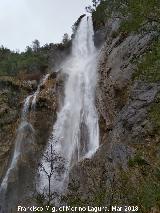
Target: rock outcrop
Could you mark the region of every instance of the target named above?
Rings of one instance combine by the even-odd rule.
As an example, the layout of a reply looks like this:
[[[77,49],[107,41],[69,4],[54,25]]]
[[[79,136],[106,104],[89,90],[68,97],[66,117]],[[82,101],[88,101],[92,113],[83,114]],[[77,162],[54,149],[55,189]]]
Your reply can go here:
[[[92,159],[87,159],[79,163],[73,167],[70,173],[70,179],[68,189],[64,197],[69,204],[76,206],[85,206],[89,205],[96,206],[108,206],[108,208],[114,205],[123,206],[134,205],[139,207],[139,212],[149,212],[146,210],[150,208],[158,209],[159,191],[159,178],[158,174],[159,168],[159,144],[160,140],[159,129],[159,111],[156,111],[159,105],[160,82],[146,82],[139,79],[134,79],[133,76],[136,72],[137,67],[134,60],[142,57],[146,53],[156,37],[156,32],[152,32],[137,34],[118,34],[118,19],[111,19],[106,24],[106,39],[100,53],[100,60],[98,68],[99,76],[98,80],[96,104],[99,113],[100,135],[100,148]],[[122,212],[125,212],[124,207]]]
[[[0,112],[0,127],[1,125],[0,132],[0,177],[2,177],[2,175],[8,163],[9,163],[8,160],[13,148],[16,135],[16,129],[17,129],[20,117],[20,113],[22,105],[24,98],[27,94],[33,90],[32,83],[27,84],[26,82],[22,82],[14,78],[10,77],[2,77],[4,78],[0,78],[0,103],[1,107]]]
[[[28,82],[22,81],[16,81],[16,79],[9,80],[3,79],[1,86],[1,101],[2,105],[1,112],[1,126],[2,126],[0,138],[0,146],[2,147],[0,151],[0,176],[3,178],[10,164],[12,158],[16,140],[20,141],[19,144],[21,144],[21,152],[17,162],[16,169],[11,170],[8,180],[7,189],[5,193],[5,197],[3,200],[3,205],[5,205],[5,212],[9,212],[15,210],[18,204],[22,204],[26,205],[28,204],[35,203],[34,199],[29,197],[33,197],[36,190],[35,179],[37,172],[38,165],[39,161],[52,130],[53,123],[55,122],[56,117],[56,113],[58,109],[58,100],[57,96],[60,83],[61,82],[56,79],[56,75],[51,74],[45,84],[41,86],[36,101],[36,106],[32,109],[32,99],[30,100],[29,107],[29,111],[27,117],[28,121],[23,123],[23,125],[19,126],[21,118],[20,112],[22,109],[24,98],[28,96],[29,94],[33,94],[36,88],[37,87],[33,87],[36,83],[29,81]],[[18,129],[18,125],[20,129]]]
[[[101,49],[99,57],[97,89],[96,92],[96,104],[99,116],[100,138],[100,146],[96,154],[90,159],[86,159],[73,166],[70,172],[68,188],[63,197],[65,203],[72,206],[108,206],[108,208],[115,205],[122,206],[138,206],[139,212],[146,213],[151,211],[158,212],[160,204],[160,136],[160,81],[154,81],[147,82],[137,76],[137,61],[143,57],[149,50],[157,36],[157,32],[155,31],[128,34],[119,32],[120,19],[116,18],[114,19],[109,19],[104,28],[95,33],[95,39],[96,46]],[[30,125],[24,125],[25,133],[21,139],[23,143],[22,151],[20,159],[17,164],[17,170],[13,172],[9,179],[6,197],[11,206],[16,206],[18,203],[22,205],[29,205],[36,203],[36,200],[31,199],[36,189],[34,183],[34,179],[37,174],[38,163],[52,130],[53,124],[55,122],[59,104],[63,103],[64,91],[64,82],[67,77],[60,73],[52,73],[44,85],[40,86],[40,91],[37,97],[36,106],[33,110],[30,103],[28,118]],[[20,121],[20,112],[24,98],[33,93],[37,87],[37,81],[26,81],[9,78],[0,80],[0,102],[1,106],[0,113],[0,177],[4,176],[8,164],[9,165],[15,143],[16,135],[16,130]],[[128,212],[130,211],[123,208],[123,212]]]

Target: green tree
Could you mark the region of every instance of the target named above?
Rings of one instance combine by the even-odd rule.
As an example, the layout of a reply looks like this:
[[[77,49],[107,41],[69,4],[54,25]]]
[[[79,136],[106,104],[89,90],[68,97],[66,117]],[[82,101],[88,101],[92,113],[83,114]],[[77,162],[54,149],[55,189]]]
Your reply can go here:
[[[35,39],[32,44],[32,47],[34,52],[38,52],[38,51],[40,48],[40,42],[36,39]]]
[[[92,12],[94,23],[95,28],[98,28],[102,26],[106,22],[108,18],[113,17],[117,17],[121,19],[122,21],[121,30],[131,32],[139,30],[142,26],[144,28],[147,24],[151,23],[150,25],[154,31],[155,29],[159,31],[160,25],[160,1],[158,0],[100,0],[100,2],[98,3],[93,1],[93,5],[89,7],[91,12]]]

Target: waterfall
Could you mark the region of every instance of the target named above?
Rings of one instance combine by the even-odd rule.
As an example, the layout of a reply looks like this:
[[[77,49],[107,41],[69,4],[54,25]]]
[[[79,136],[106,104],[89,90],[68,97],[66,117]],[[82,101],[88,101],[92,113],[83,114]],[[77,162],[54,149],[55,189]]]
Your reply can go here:
[[[26,128],[28,128],[32,130],[32,126],[27,122],[27,115],[29,110],[30,102],[32,95],[30,95],[25,99],[22,111],[21,120],[20,124],[18,128],[16,140],[15,145],[13,156],[9,167],[4,177],[0,187],[0,193],[6,190],[9,176],[12,171],[13,170],[14,170],[17,164],[17,162],[21,153],[21,144],[23,141],[23,135]]]
[[[11,161],[4,177],[0,186],[0,203],[1,205],[1,201],[3,205],[5,202],[5,195],[8,185],[9,177],[16,171],[18,162],[20,158],[20,157],[23,153],[23,145],[24,147],[26,142],[27,144],[25,145],[29,146],[32,144],[29,144],[31,139],[31,143],[33,143],[34,139],[34,130],[28,118],[29,110],[31,105],[31,109],[35,109],[37,97],[40,91],[42,85],[45,83],[49,76],[49,74],[48,74],[43,77],[34,94],[30,95],[24,100],[19,127],[18,127],[14,150]]]
[[[44,191],[47,190],[48,185],[46,174],[51,174],[52,176],[51,186],[53,191],[57,193],[62,193],[65,189],[67,185],[67,179],[70,168],[77,162],[85,158],[90,158],[95,153],[99,146],[99,132],[98,117],[95,105],[95,91],[97,75],[96,71],[97,63],[97,52],[94,45],[93,38],[94,35],[92,21],[91,17],[84,17],[81,21],[79,28],[78,28],[72,44],[72,53],[69,59],[62,65],[62,72],[66,74],[67,78],[65,85],[65,93],[64,102],[58,114],[56,123],[54,124],[52,133],[50,138],[41,163],[43,169],[40,170],[40,190]],[[57,171],[58,165],[63,170],[62,161],[64,165],[64,171],[59,172],[59,170]],[[51,166],[51,164],[53,159],[58,161]],[[49,154],[51,158],[46,158]],[[57,158],[53,157],[57,154]]]
[[[44,85],[48,78],[50,74],[46,74],[42,79],[39,85],[38,86],[36,91],[33,96],[32,103],[32,109],[36,110],[35,109],[36,105],[37,95],[39,94],[41,86]]]

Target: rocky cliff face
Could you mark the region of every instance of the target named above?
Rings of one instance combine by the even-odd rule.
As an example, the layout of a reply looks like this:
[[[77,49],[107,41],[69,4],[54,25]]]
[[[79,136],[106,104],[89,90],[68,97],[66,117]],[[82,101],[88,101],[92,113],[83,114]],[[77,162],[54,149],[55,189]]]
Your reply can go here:
[[[2,147],[0,153],[0,175],[2,179],[10,165],[16,140],[21,140],[21,151],[20,156],[17,163],[16,169],[10,172],[7,189],[5,196],[2,203],[0,198],[1,205],[5,205],[5,212],[10,212],[11,210],[17,212],[15,209],[18,204],[29,205],[32,203],[35,204],[35,200],[33,198],[36,189],[35,184],[34,178],[36,178],[39,159],[45,147],[47,141],[51,133],[53,124],[56,118],[56,113],[58,109],[58,91],[62,90],[61,81],[61,77],[57,78],[56,74],[51,74],[45,84],[40,87],[40,91],[37,97],[36,105],[34,109],[31,108],[31,99],[29,105],[30,105],[29,110],[27,117],[29,123],[19,127],[21,116],[21,112],[23,104],[24,99],[30,94],[34,93],[37,87],[37,83],[34,81],[19,81],[15,79],[11,78],[7,78],[1,80],[1,102],[2,106],[1,111],[1,125],[0,146]],[[23,130],[18,129],[23,127]],[[19,135],[18,131],[21,131]],[[18,134],[18,139],[16,138]]]
[[[96,103],[99,115],[100,135],[100,148],[92,159],[87,159],[79,163],[72,168],[70,174],[68,190],[64,195],[64,200],[69,204],[75,206],[83,206],[87,205],[100,206],[108,206],[116,205],[120,206],[131,205],[135,205],[139,207],[139,212],[158,212],[160,196],[160,120],[160,81],[145,81],[139,77],[137,70],[137,61],[143,57],[150,49],[151,45],[155,42],[157,35],[156,31],[146,33],[128,34],[118,32],[120,23],[119,19],[110,19],[102,30],[96,32],[95,40],[97,48],[102,45],[99,58],[97,90],[96,95]],[[36,130],[34,136],[34,145],[28,153],[26,145],[21,155],[21,159],[18,163],[17,170],[9,180],[9,185],[7,191],[7,202],[14,205],[19,203],[26,205],[31,204],[31,199],[27,197],[34,187],[34,178],[36,173],[37,163],[46,144],[56,117],[59,99],[63,99],[63,86],[64,76],[52,74],[46,82],[40,89],[40,92],[37,98],[37,105],[33,112],[30,107],[28,116],[33,129]],[[0,116],[0,178],[4,175],[15,145],[16,130],[20,121],[20,112],[24,98],[35,91],[37,84],[35,81],[30,82],[20,81],[13,79],[3,79],[0,79],[0,101],[1,105]],[[22,138],[27,143],[30,133]],[[17,190],[13,190],[14,187],[17,186]],[[25,189],[25,197],[22,196]],[[33,203],[37,202],[32,200]]]
[[[92,159],[87,159],[72,168],[70,175],[70,181],[67,193],[65,197],[70,204],[76,206],[80,205],[107,206],[116,205],[120,206],[131,205],[137,205],[139,208],[139,212],[150,212],[148,211],[158,212],[159,200],[160,196],[159,167],[160,152],[159,147],[160,138],[159,131],[159,109],[158,111],[159,102],[160,82],[147,82],[138,78],[134,78],[137,72],[137,65],[135,61],[143,56],[148,50],[156,38],[156,32],[143,33],[139,34],[118,34],[119,19],[112,19],[107,22],[105,27],[106,31],[106,38],[100,53],[100,60],[98,68],[99,75],[97,89],[97,106],[99,114],[100,134],[100,148]],[[104,29],[100,32],[102,38],[104,34]]]
[[[3,172],[5,168],[8,163],[8,157],[10,156],[13,146],[15,138],[16,131],[19,121],[20,117],[20,113],[23,101],[25,96],[35,88],[37,86],[33,83],[34,84],[26,84],[26,82],[22,82],[14,78],[6,77],[2,77],[4,78],[0,78],[0,102],[1,106],[0,113],[0,127],[1,125],[0,135],[0,177],[2,177]]]

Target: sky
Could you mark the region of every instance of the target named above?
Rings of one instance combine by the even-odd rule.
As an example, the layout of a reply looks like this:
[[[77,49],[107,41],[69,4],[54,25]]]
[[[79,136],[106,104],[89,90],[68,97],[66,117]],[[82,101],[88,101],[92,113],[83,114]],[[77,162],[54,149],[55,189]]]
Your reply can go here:
[[[85,7],[91,3],[91,0],[2,0],[0,4],[0,46],[2,45],[13,50],[18,50],[22,51],[25,50],[26,46],[31,45],[33,40],[38,39],[41,45],[48,43],[54,43],[61,42],[64,34],[65,33],[71,34],[72,31],[71,28],[74,23],[80,15],[85,13]]]

